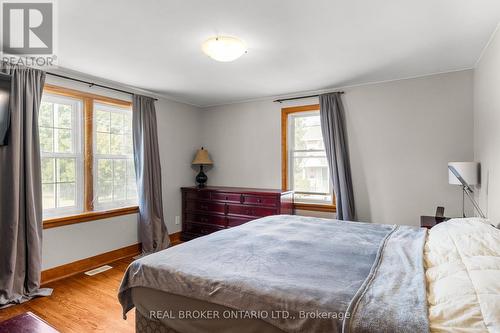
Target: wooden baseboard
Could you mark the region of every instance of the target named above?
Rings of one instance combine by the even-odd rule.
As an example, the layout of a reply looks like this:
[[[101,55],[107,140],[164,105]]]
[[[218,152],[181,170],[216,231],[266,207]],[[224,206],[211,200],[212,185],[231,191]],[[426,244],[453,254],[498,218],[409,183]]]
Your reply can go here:
[[[172,246],[178,245],[178,244],[182,243],[181,238],[181,232],[176,232],[178,233],[170,234],[169,236],[171,243]]]
[[[118,260],[135,256],[141,254],[141,244],[135,244],[129,246],[108,252],[95,256],[80,260],[67,264],[42,271],[41,276],[41,283],[42,285],[62,279],[87,271]]]

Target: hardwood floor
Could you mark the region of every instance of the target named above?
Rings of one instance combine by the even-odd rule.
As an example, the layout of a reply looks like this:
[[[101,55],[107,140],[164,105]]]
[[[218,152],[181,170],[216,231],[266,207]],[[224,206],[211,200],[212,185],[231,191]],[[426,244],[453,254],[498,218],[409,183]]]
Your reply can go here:
[[[114,268],[91,277],[81,274],[62,280],[47,284],[46,286],[54,289],[52,296],[35,299],[25,303],[0,310],[0,322],[24,312],[30,311],[37,315],[61,332],[76,332],[80,333],[93,332],[134,332],[135,320],[134,311],[130,311],[126,320],[122,320],[122,310],[117,298],[118,289],[124,272],[128,265],[134,259],[128,258],[109,264]]]

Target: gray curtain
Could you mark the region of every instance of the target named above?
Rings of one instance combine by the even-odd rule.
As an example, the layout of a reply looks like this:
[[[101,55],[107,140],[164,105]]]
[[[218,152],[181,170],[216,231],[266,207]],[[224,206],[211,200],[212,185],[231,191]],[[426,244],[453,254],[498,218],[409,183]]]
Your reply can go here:
[[[159,151],[155,105],[154,99],[145,96],[137,95],[133,95],[133,131],[134,155],[140,213],[139,222],[139,232],[142,244],[142,249],[144,254],[150,253],[162,250],[168,247],[170,242],[163,215],[161,169]]]
[[[40,154],[38,132],[38,114],[45,78],[45,73],[39,70],[0,63],[0,71],[12,77],[10,100],[11,121],[7,136],[6,146],[0,146],[0,308],[23,302],[37,296],[47,296],[51,294],[51,289],[40,289],[42,233],[42,203]]]
[[[345,119],[345,115],[340,93],[324,94],[319,96],[321,125],[325,148],[336,200],[337,212],[337,219],[342,220],[352,221],[356,220],[353,188],[351,174]]]

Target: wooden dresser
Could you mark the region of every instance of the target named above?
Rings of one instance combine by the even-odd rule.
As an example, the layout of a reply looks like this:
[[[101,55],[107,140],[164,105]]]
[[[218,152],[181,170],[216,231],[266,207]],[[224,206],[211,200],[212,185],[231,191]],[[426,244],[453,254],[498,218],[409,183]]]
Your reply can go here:
[[[182,230],[181,239],[185,241],[223,229],[234,227],[258,218],[271,215],[288,214],[293,214],[293,192],[267,189],[227,187],[206,187],[202,188],[192,187],[182,187]]]

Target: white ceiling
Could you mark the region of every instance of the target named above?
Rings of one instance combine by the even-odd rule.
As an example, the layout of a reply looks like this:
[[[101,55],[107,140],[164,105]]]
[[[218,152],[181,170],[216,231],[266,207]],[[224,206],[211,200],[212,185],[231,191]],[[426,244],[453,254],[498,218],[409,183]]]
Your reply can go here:
[[[58,60],[62,67],[164,94],[195,105],[204,106],[293,93],[326,89],[356,84],[409,77],[473,67],[500,19],[500,0],[224,0],[126,0],[58,0]],[[216,34],[235,35],[245,40],[249,47],[248,53],[232,63],[218,63],[201,52],[200,45],[205,39]]]

